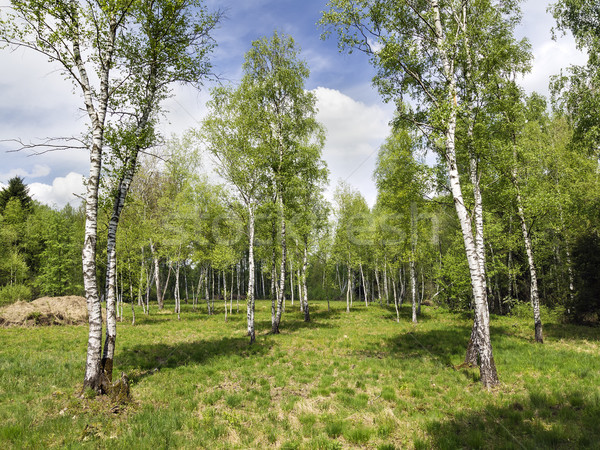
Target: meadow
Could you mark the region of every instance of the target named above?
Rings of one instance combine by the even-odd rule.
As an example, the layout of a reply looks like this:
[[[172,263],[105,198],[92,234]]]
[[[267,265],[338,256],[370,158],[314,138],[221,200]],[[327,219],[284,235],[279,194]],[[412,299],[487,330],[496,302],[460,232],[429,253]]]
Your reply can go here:
[[[130,325],[130,312],[125,307],[125,319],[118,327],[115,374],[125,373],[131,381],[131,402],[115,404],[105,396],[78,397],[83,377],[87,334],[87,326],[48,326],[0,329],[0,447],[5,448],[65,447],[70,448],[283,448],[287,449],[392,448],[598,448],[600,441],[600,329],[563,324],[559,316],[544,310],[545,344],[533,343],[533,324],[527,311],[511,316],[492,316],[491,328],[494,353],[501,385],[489,392],[478,383],[478,369],[461,366],[472,323],[471,316],[432,306],[424,308],[418,324],[411,324],[409,306],[402,307],[400,324],[396,322],[393,308],[355,304],[350,314],[345,312],[345,303],[337,302],[311,302],[312,323],[304,323],[298,305],[287,304],[280,335],[270,335],[270,301],[257,301],[257,342],[250,347],[245,332],[244,308],[230,316],[225,324],[222,308],[214,317],[182,304],[182,317],[179,322],[170,305],[160,314],[155,307],[148,317],[137,311],[136,326]]]

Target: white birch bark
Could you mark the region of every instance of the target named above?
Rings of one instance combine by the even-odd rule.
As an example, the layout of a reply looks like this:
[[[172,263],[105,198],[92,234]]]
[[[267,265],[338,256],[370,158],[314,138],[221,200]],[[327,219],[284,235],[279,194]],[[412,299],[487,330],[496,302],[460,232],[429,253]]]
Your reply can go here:
[[[359,265],[362,281],[364,297],[365,302],[365,306],[368,307],[368,293],[363,270],[362,263],[359,263]]]
[[[378,294],[378,299],[381,306],[382,303],[382,298],[379,279],[378,268],[376,264],[375,271],[375,276]]]
[[[454,68],[446,49],[446,39],[443,31],[438,0],[432,0],[431,4],[434,14],[437,50],[442,58],[445,76],[448,81],[448,96],[447,101],[449,110],[445,135],[445,149],[444,153],[452,192],[457,213],[461,227],[471,279],[475,308],[475,320],[477,332],[475,342],[479,359],[481,380],[484,386],[489,387],[499,384],[493,356],[489,328],[489,312],[487,306],[487,295],[485,287],[485,275],[482,271],[482,267],[477,250],[470,220],[463,198],[456,158],[455,140],[457,111],[458,107],[456,101],[456,85],[454,77]]]
[[[154,245],[152,241],[150,241],[150,247],[153,258],[154,268],[154,275],[156,287],[157,297],[157,302],[160,311],[164,308],[164,304],[163,300],[161,287],[160,282],[160,270],[159,257],[157,253]]]
[[[179,259],[178,259],[176,263],[176,268],[175,273],[176,273],[174,294],[175,298],[175,307],[177,315],[178,320],[181,320],[180,315],[180,304],[181,300],[180,295],[180,263]],[[178,257],[179,258],[179,254]]]
[[[389,297],[388,288],[387,269],[387,259],[388,258],[384,257],[384,274],[383,272],[384,280],[384,293],[386,304],[387,305],[389,305]]]
[[[301,281],[303,293],[303,297],[301,300],[303,304],[304,316],[304,322],[310,322],[310,314],[309,310],[307,290],[306,277],[308,257],[308,244],[305,238],[304,243],[303,259],[302,270]]]
[[[224,306],[225,322],[227,322],[228,318],[227,296],[227,285],[226,274],[225,270],[222,271],[223,285],[223,292]]]
[[[540,310],[538,285],[537,280],[537,273],[534,258],[532,244],[525,218],[518,182],[516,178],[516,167],[513,172],[513,180],[516,190],[516,195],[517,209],[520,221],[528,261],[530,276],[530,292],[534,318],[534,330],[536,342],[543,343],[543,334]]]
[[[409,262],[410,277],[411,283],[411,288],[412,310],[412,322],[417,324],[417,317],[416,294],[416,278],[415,263],[413,257]]]
[[[394,302],[396,314],[396,320],[398,324],[400,322],[399,317],[398,299],[397,295],[396,284],[394,279],[392,276],[392,283]]]
[[[277,305],[275,320],[272,327],[272,334],[280,334],[279,328],[283,309],[283,305],[285,294],[286,257],[286,227],[284,207],[281,194],[279,197],[279,204],[281,224],[281,258],[280,271],[279,288],[277,298]]]
[[[249,247],[249,273],[247,297],[247,328],[248,336],[250,336],[250,342],[251,344],[255,342],[255,336],[254,315],[255,311],[254,284],[255,274],[254,251],[255,229],[255,218],[253,205],[249,205],[248,210],[249,216],[248,225]]]
[[[111,16],[109,30],[107,37],[107,46],[104,52],[100,51],[104,63],[99,74],[100,80],[100,87],[97,105],[94,104],[93,91],[81,53],[79,30],[79,23],[74,19],[73,55],[76,67],[80,77],[79,85],[82,89],[86,110],[91,122],[92,134],[92,141],[90,149],[90,173],[87,182],[87,187],[85,207],[85,215],[86,219],[82,255],[83,277],[88,315],[89,326],[86,361],[83,389],[89,388],[97,392],[105,390],[101,367],[102,335],[102,318],[96,271],[96,249],[97,235],[98,193],[101,170],[102,153],[104,141],[104,128],[109,99],[109,78],[113,57],[116,39],[117,27],[116,19]]]
[[[350,300],[351,280],[351,270],[350,265],[348,262],[347,273],[347,288],[346,295],[347,307],[346,312],[349,313],[350,311]]]

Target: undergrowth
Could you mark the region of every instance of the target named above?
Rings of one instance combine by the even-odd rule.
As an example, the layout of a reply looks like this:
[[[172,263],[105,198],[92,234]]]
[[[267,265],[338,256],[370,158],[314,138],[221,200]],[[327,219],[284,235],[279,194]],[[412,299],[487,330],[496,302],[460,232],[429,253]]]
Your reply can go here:
[[[86,326],[64,326],[0,329],[0,443],[3,448],[76,447],[139,448],[281,448],[324,449],[351,448],[593,448],[600,440],[600,386],[599,329],[563,325],[552,315],[544,322],[545,344],[533,343],[533,320],[523,314],[491,318],[492,345],[501,385],[489,392],[480,386],[478,369],[461,366],[472,324],[470,316],[425,306],[418,325],[411,324],[409,307],[403,307],[399,324],[391,307],[355,305],[348,315],[344,304],[333,301],[329,312],[326,302],[311,302],[311,323],[305,323],[297,305],[288,303],[279,335],[270,335],[270,302],[258,301],[257,306],[257,341],[251,347],[245,333],[245,314],[208,316],[183,304],[181,322],[168,310],[148,316],[137,310],[135,326],[131,326],[127,307],[125,321],[118,324],[115,374],[123,372],[131,379],[132,402],[116,406],[102,396],[79,396],[84,370],[87,333]]]

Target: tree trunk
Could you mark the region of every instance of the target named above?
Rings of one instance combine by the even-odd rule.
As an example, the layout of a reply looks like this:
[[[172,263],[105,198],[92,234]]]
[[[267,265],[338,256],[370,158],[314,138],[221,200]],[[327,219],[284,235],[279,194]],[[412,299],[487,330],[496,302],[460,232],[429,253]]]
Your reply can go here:
[[[346,312],[349,313],[350,311],[350,302],[351,276],[351,272],[350,263],[348,263],[347,272],[347,290],[346,294],[347,308]]]
[[[377,289],[379,303],[381,306],[382,302],[382,298],[380,286],[378,270],[377,266],[376,264],[375,271],[375,277],[376,281]]]
[[[412,310],[412,322],[417,323],[416,289],[416,278],[415,263],[412,257],[409,263],[410,272],[411,288]]]
[[[533,308],[535,335],[536,342],[543,343],[543,335],[541,318],[540,313],[539,294],[537,280],[537,274],[532,247],[531,240],[525,219],[518,183],[516,177],[516,166],[513,172],[513,180],[516,190],[516,197],[518,213],[520,219],[522,232],[527,256],[530,274],[530,287],[531,303]]]
[[[448,108],[448,120],[445,135],[445,143],[444,156],[446,161],[451,188],[464,242],[471,278],[475,307],[475,321],[477,325],[477,337],[475,344],[478,350],[481,380],[484,386],[489,387],[499,384],[494,361],[490,336],[489,321],[489,312],[487,306],[487,296],[483,261],[480,261],[469,216],[463,198],[456,158],[455,139],[457,114],[458,106],[456,102],[457,91],[453,64],[447,52],[447,44],[441,21],[439,0],[432,0],[431,6],[433,11],[436,34],[436,45],[442,59],[445,75],[448,82],[448,95],[446,101]]]
[[[394,279],[392,276],[392,283],[394,302],[396,314],[396,320],[398,324],[399,322],[399,316],[398,299],[397,295],[396,284]]]
[[[273,235],[272,263],[271,268],[271,311],[272,327],[274,326],[275,322],[276,308],[276,304],[278,297],[277,281],[276,268],[276,252],[275,248],[276,236],[274,233]]]
[[[164,308],[164,304],[160,282],[160,269],[159,258],[155,250],[155,248],[151,240],[150,247],[153,257],[155,272],[155,278],[157,297],[157,302],[160,311]]]
[[[281,257],[280,274],[278,295],[276,316],[272,328],[272,333],[277,334],[281,333],[279,329],[283,310],[283,305],[285,297],[285,288],[286,262],[286,226],[284,208],[282,197],[280,195],[279,205],[280,203],[281,233]]]
[[[228,318],[227,296],[227,288],[226,271],[224,270],[222,271],[223,285],[223,292],[224,306],[225,322],[227,322]]]
[[[293,279],[294,275],[293,266],[293,262],[291,258],[290,260],[290,281],[291,297],[291,301],[292,307],[294,304],[294,286]],[[298,301],[302,302],[301,297],[300,295],[300,300]],[[298,283],[299,285],[299,281],[298,279]]]
[[[210,268],[207,267],[203,268],[204,279],[205,297],[205,298],[207,305],[207,315],[212,315],[210,303],[209,284],[209,269]]]
[[[368,307],[368,293],[363,270],[362,263],[359,263],[360,272],[361,274],[363,291],[365,303],[365,306]]]
[[[97,392],[101,392],[102,388],[101,354],[102,348],[102,325],[101,302],[99,297],[96,270],[97,215],[98,211],[98,190],[101,167],[101,158],[103,138],[103,123],[100,128],[94,130],[93,143],[90,153],[90,175],[87,182],[87,190],[85,208],[86,221],[85,226],[85,235],[82,253],[83,277],[89,325],[86,362],[83,389],[89,388]]]
[[[307,289],[306,276],[308,257],[308,249],[307,251],[308,245],[306,238],[304,241],[304,250],[303,257],[302,272],[301,281],[303,292],[303,298],[300,300],[303,302],[304,316],[304,322],[310,322],[310,316],[308,300]]]
[[[180,287],[179,283],[180,273],[180,262],[181,261],[177,260],[176,265],[176,270],[175,287],[174,291],[175,303],[175,311],[177,315],[178,320],[180,320]]]
[[[107,257],[107,264],[105,285],[106,305],[106,317],[107,321],[106,334],[103,351],[102,364],[101,362],[102,369],[108,381],[112,381],[112,374],[116,336],[117,307],[116,302],[117,297],[116,262],[116,223],[113,223],[114,213],[109,226]]]
[[[403,300],[406,294],[406,284],[404,272],[402,269],[402,266],[400,266],[399,271],[400,292],[399,295],[399,307],[401,307],[403,302]]]
[[[255,309],[254,286],[255,274],[254,251],[255,229],[255,224],[254,209],[252,205],[248,206],[249,218],[248,225],[249,247],[249,254],[248,258],[249,262],[249,272],[247,302],[247,333],[250,338],[250,344],[255,343],[255,332],[254,319]]]
[[[389,297],[388,288],[387,269],[387,260],[384,256],[384,275],[383,273],[384,279],[384,295],[385,297],[386,305],[389,305]]]

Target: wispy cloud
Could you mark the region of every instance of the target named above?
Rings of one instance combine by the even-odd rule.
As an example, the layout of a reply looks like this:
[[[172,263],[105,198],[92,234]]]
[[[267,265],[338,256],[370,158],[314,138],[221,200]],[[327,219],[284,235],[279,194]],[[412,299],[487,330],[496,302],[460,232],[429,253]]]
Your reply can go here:
[[[39,178],[44,177],[50,174],[51,170],[49,166],[39,164],[35,164],[30,172],[22,168],[17,168],[11,169],[7,172],[3,173],[0,173],[0,180],[6,182],[15,176],[19,176],[26,179],[33,178]]]

